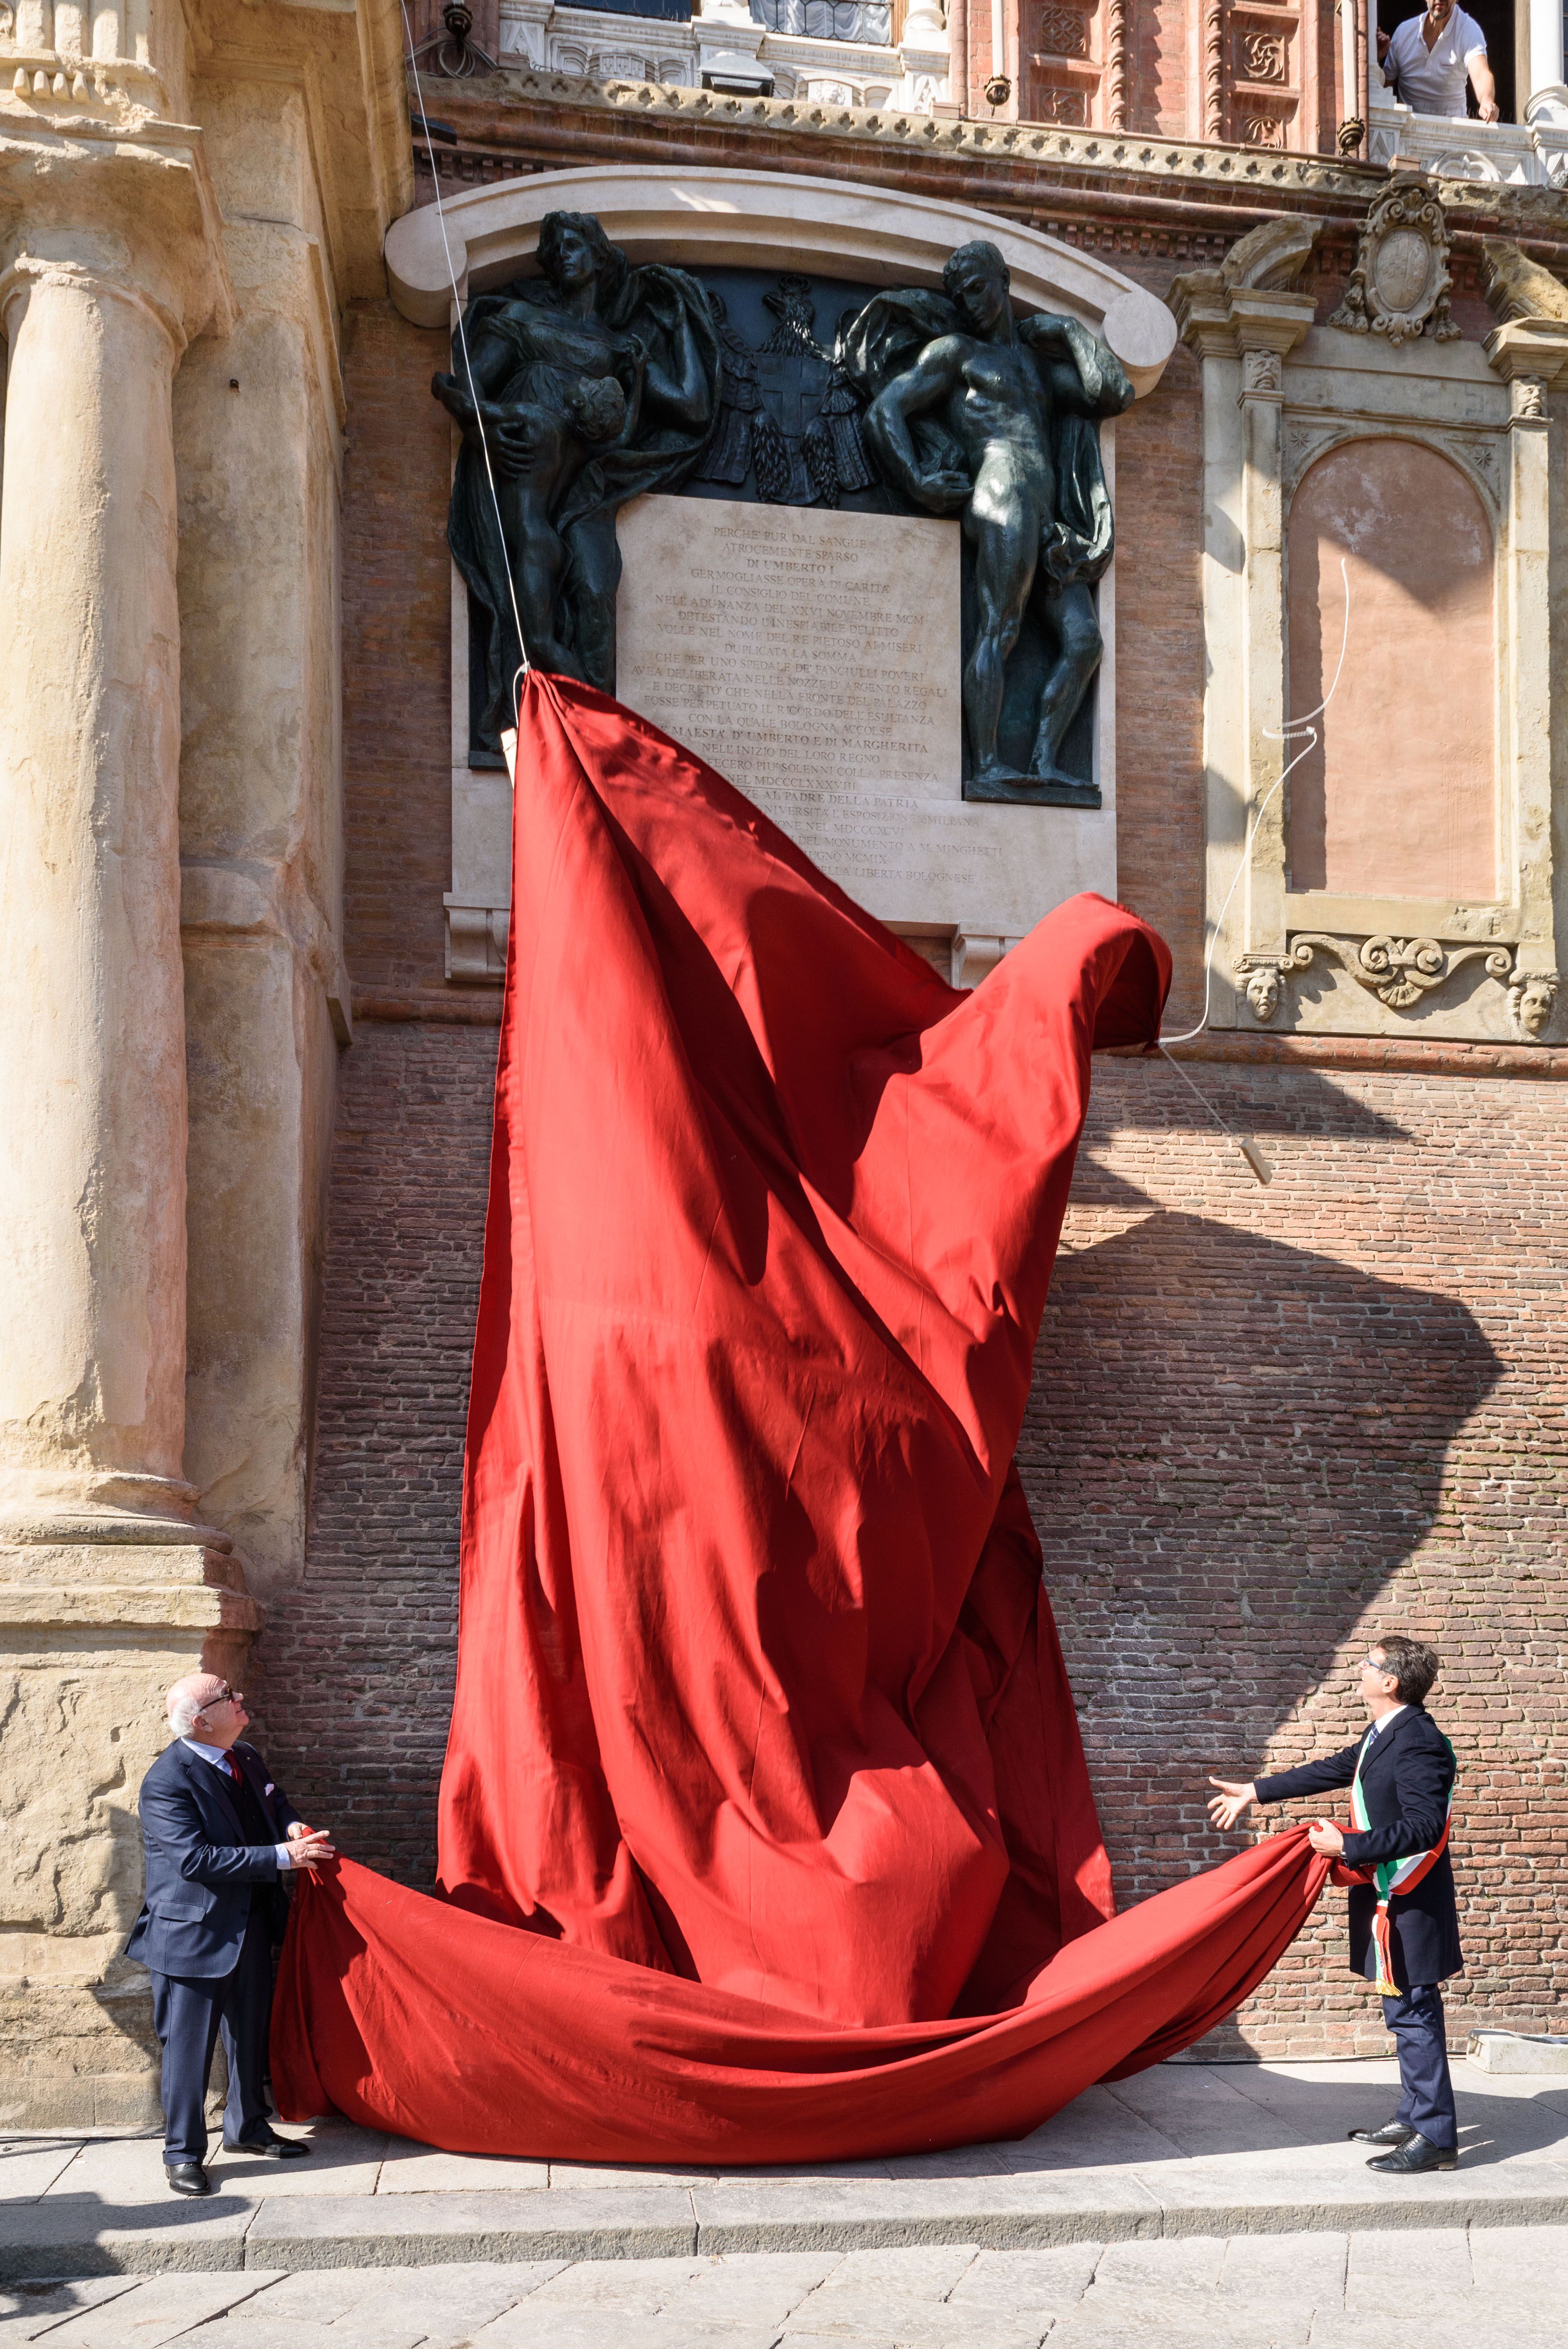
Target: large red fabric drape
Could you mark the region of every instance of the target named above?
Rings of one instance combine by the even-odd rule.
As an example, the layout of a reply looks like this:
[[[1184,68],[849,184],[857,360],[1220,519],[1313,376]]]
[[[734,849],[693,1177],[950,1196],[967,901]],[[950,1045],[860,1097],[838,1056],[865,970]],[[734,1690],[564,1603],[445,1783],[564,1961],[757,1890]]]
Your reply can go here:
[[[339,2108],[444,2145],[616,2158],[814,2158],[1026,2129],[1092,2079],[1183,2045],[1245,1994],[1298,1929],[1324,1875],[1294,1837],[1117,1919],[1071,1699],[1013,1456],[1088,1088],[1090,1049],[1154,1037],[1170,974],[1166,948],[1137,918],[1093,895],[1059,907],[972,995],[956,991],[834,887],[737,792],[668,739],[586,688],[531,676],[520,723],[511,926],[465,1475],[459,1677],[440,1810],[440,1903],[346,1868],[297,1902],[279,1996],[273,2064],[284,2111]]]

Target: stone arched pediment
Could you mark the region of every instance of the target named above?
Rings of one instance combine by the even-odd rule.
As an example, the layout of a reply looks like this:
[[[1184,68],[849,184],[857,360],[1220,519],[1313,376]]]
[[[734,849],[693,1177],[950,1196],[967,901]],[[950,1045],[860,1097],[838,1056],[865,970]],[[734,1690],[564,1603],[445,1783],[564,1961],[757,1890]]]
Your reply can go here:
[[[452,269],[464,296],[529,272],[543,216],[561,209],[592,212],[634,264],[655,262],[804,270],[882,285],[936,286],[951,251],[972,239],[989,238],[1007,260],[1016,305],[1075,315],[1104,337],[1141,398],[1158,383],[1176,338],[1175,320],[1161,300],[1103,262],[1039,232],[979,210],[913,194],[810,177],[731,170],[602,165],[541,174],[475,189],[444,199],[445,233],[434,204],[420,206],[393,223],[385,243],[392,299],[411,322],[429,328],[449,322]]]

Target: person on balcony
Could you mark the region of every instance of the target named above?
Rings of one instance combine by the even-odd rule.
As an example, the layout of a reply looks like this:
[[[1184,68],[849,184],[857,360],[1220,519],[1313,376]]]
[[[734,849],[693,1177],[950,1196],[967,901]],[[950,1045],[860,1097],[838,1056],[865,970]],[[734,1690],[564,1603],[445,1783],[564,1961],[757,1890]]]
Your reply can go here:
[[[1487,56],[1486,37],[1480,25],[1452,0],[1429,0],[1425,11],[1400,23],[1391,36],[1377,30],[1377,53],[1386,86],[1417,114],[1463,119],[1467,113],[1465,85],[1467,74],[1474,90],[1481,122],[1495,123],[1499,119],[1495,81]]]

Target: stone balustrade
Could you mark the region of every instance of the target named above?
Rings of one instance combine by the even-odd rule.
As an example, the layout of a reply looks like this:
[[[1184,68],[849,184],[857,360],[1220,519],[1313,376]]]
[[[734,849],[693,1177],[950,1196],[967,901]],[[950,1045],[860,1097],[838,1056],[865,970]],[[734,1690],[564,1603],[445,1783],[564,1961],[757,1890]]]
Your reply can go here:
[[[1369,159],[1374,164],[1391,165],[1396,157],[1415,160],[1439,178],[1493,184],[1560,188],[1568,185],[1568,88],[1560,84],[1542,89],[1529,100],[1522,122],[1487,124],[1476,119],[1420,115],[1402,103],[1374,101],[1369,109]]]
[[[150,0],[17,0],[14,9],[0,5],[0,87],[15,98],[83,106],[101,101],[113,92],[160,109],[165,96],[155,55]]]
[[[504,67],[528,66],[600,80],[624,78],[676,88],[700,88],[704,72],[717,57],[753,59],[771,78],[774,96],[853,107],[895,106],[921,113],[950,112],[949,36],[939,0],[911,6],[898,44],[813,37],[804,33],[772,30],[752,16],[744,0],[706,0],[689,22],[670,21],[546,0],[500,0],[499,58]]]

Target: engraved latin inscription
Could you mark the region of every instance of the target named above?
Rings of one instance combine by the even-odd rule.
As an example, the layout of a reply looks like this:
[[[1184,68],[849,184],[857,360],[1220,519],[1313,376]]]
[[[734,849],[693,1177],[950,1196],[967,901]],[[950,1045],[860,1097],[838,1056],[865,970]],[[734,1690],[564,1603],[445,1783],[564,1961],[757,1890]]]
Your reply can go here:
[[[1103,885],[1101,855],[1067,811],[968,804],[962,798],[959,523],[655,495],[628,503],[618,519],[624,572],[617,601],[617,693],[622,701],[696,752],[753,800],[832,878],[883,920],[917,928],[985,924],[1018,936],[1073,886]]]
[[[625,512],[619,528],[624,568],[617,611],[620,698],[682,739],[772,811],[773,793],[813,782],[841,790],[886,781],[959,787],[960,719],[958,524],[707,501],[646,498]]]

